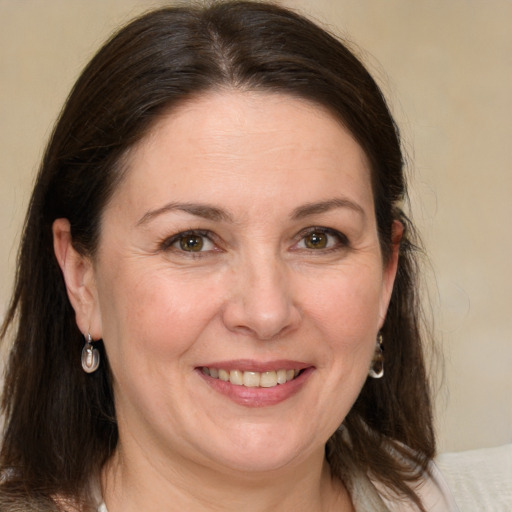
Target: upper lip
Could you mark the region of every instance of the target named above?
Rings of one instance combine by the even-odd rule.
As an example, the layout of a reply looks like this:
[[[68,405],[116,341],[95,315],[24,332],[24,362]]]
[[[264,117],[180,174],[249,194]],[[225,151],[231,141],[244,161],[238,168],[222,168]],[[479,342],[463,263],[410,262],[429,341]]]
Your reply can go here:
[[[202,364],[197,367],[201,368],[203,367],[220,369],[259,372],[276,371],[281,369],[290,370],[300,370],[311,367],[313,365],[301,361],[285,360],[259,361],[244,359],[237,359],[239,360],[218,361]]]

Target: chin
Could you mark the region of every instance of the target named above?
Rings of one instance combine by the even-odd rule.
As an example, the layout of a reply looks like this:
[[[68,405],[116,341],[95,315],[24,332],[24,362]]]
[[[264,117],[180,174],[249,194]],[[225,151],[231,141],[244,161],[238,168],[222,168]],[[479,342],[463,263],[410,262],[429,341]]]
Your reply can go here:
[[[299,457],[297,453],[283,453],[277,454],[271,451],[265,452],[259,451],[240,452],[233,457],[227,457],[220,461],[221,464],[235,471],[249,475],[253,475],[276,472],[284,468],[293,466]]]
[[[232,441],[229,445],[219,446],[215,454],[215,460],[217,464],[243,473],[252,474],[278,471],[286,467],[292,467],[307,458],[316,450],[323,454],[325,445],[319,441],[316,445],[303,439],[296,439],[292,432],[283,432],[277,436],[274,428],[272,432],[246,432],[242,435],[234,436],[225,436]]]

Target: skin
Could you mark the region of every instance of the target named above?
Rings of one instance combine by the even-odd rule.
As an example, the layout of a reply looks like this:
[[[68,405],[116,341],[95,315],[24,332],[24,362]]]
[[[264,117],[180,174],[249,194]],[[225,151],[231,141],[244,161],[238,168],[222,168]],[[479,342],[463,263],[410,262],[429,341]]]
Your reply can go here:
[[[343,483],[331,479],[324,457],[324,444],[342,422],[366,381],[378,331],[384,320],[395,276],[400,227],[396,224],[393,256],[384,264],[378,239],[368,161],[360,146],[335,118],[319,107],[297,98],[267,93],[221,91],[194,98],[165,116],[127,157],[128,171],[103,213],[99,249],[92,259],[79,255],[72,247],[68,220],[59,218],[54,225],[55,249],[81,331],[104,341],[112,371],[120,440],[116,454],[104,470],[102,486],[109,512],[144,510],[241,510],[259,512],[276,509],[302,511],[353,510]],[[242,404],[216,389],[197,368],[240,359],[263,367],[282,360],[303,363],[309,370],[294,393],[277,403],[261,405],[262,389]],[[177,234],[192,230],[195,241],[204,243],[200,252],[185,251]]]

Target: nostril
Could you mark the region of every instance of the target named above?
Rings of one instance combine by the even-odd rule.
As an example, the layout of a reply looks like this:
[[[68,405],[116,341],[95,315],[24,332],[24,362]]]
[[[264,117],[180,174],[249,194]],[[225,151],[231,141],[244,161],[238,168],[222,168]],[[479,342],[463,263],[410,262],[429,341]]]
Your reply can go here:
[[[300,314],[292,306],[288,306],[280,310],[276,309],[270,312],[262,310],[261,305],[257,308],[252,308],[247,304],[242,305],[230,304],[223,312],[223,321],[225,325],[230,331],[249,336],[265,341],[273,340],[282,337],[295,329],[300,321]]]
[[[223,311],[223,321],[228,329],[263,340],[272,340],[282,336],[295,328],[299,323],[301,316],[295,305],[291,291],[292,276],[288,275],[289,269],[281,262],[275,258],[275,254],[260,254],[247,256],[248,260],[232,274],[233,280],[229,295],[225,303]]]

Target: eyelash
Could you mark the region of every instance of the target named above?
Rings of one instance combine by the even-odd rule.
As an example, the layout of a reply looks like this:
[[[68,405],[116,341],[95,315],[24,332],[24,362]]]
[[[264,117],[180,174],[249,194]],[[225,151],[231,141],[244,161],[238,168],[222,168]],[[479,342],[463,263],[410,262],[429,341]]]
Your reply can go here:
[[[306,247],[295,249],[296,250],[305,250],[311,252],[317,251],[322,253],[333,252],[350,246],[349,241],[346,235],[334,229],[317,226],[307,228],[299,233],[297,236],[298,241],[296,245],[303,241],[305,241],[306,237],[313,235],[325,235],[336,238],[337,240],[333,246],[319,249],[314,249]]]
[[[195,229],[191,229],[186,231],[180,232],[162,241],[160,245],[160,249],[164,251],[173,250],[186,254],[187,256],[198,257],[204,256],[204,252],[208,251],[188,251],[172,246],[189,237],[200,237],[209,241],[210,243],[215,244],[214,238],[212,232],[205,230]]]
[[[297,251],[319,252],[323,253],[336,251],[349,246],[349,241],[345,234],[331,228],[315,226],[307,228],[299,233],[295,238],[297,240],[292,250]],[[192,229],[180,232],[164,240],[160,244],[160,250],[166,251],[170,250],[174,250],[179,253],[182,253],[194,258],[204,257],[205,253],[211,252],[211,250],[203,251],[188,251],[182,248],[172,246],[190,237],[200,237],[207,240],[212,244],[217,245],[214,239],[215,237],[211,231],[198,229]],[[306,237],[314,235],[325,235],[328,237],[333,237],[337,239],[333,247],[323,247],[316,249],[309,247],[295,247],[300,243],[305,241]],[[329,240],[327,240],[326,244],[329,244]]]

